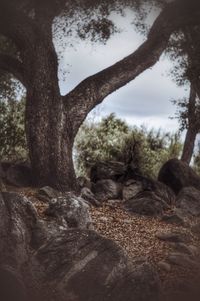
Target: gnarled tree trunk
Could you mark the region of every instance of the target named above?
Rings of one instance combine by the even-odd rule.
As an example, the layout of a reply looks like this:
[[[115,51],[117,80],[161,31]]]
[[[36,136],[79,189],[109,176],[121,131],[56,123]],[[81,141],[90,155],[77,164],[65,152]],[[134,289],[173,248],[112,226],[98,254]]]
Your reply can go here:
[[[27,85],[26,123],[26,132],[30,157],[34,178],[37,185],[43,186],[48,185],[59,190],[77,190],[76,179],[73,163],[72,155],[74,136],[71,129],[70,120],[64,106],[63,98],[60,94],[58,83],[57,56],[51,39],[44,39],[43,34],[41,38],[37,38],[35,53],[31,60],[31,67],[28,63],[30,60],[29,56],[24,58],[29,66],[26,71],[30,82]]]

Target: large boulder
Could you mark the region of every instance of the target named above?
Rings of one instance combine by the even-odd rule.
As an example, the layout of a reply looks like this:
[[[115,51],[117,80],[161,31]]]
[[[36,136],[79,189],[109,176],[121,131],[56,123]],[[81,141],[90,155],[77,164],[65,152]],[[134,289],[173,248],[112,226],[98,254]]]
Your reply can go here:
[[[143,186],[141,181],[137,181],[133,179],[129,179],[131,180],[126,181],[123,186],[123,190],[122,194],[123,200],[127,201],[128,200],[132,199],[135,196],[140,192],[143,191]]]
[[[183,188],[179,193],[177,197],[176,202],[177,207],[181,209],[184,213],[189,214],[193,216],[200,216],[200,190],[198,190],[193,187],[185,187],[187,188]]]
[[[95,196],[89,188],[85,187],[83,189],[82,187],[81,194],[80,196],[91,205],[92,205],[97,207],[101,205],[102,204],[98,201],[97,200]]]
[[[164,183],[168,186],[177,194],[178,194],[181,189],[185,187],[192,186],[200,190],[200,177],[194,172],[192,168],[188,166],[189,165],[177,159],[172,159],[170,160],[164,164],[159,173],[158,179],[159,181]]]
[[[122,197],[122,187],[121,183],[116,182],[112,180],[102,180],[92,185],[92,192],[94,193],[95,197],[98,201],[102,202],[110,200],[121,199]]]
[[[91,229],[92,221],[89,211],[89,207],[88,205],[83,198],[75,196],[74,194],[70,193],[66,193],[65,196],[58,197],[50,200],[48,209],[45,211],[46,215],[53,217],[57,219],[58,224],[63,225],[64,225],[69,228]]]
[[[90,177],[91,181],[95,183],[98,181],[108,179],[110,179],[114,181],[120,181],[120,180],[124,175],[126,171],[126,167],[124,163],[119,162],[115,161],[100,161],[102,162],[98,162],[91,168]]]
[[[43,187],[38,190],[37,197],[41,200],[48,202],[52,199],[55,198],[62,196],[62,193],[56,190],[51,187],[47,186],[45,186]]]
[[[126,300],[133,301],[158,301],[160,296],[160,282],[157,274],[151,266],[146,263],[134,264],[127,258],[122,249],[113,242],[102,237],[93,231],[80,229],[68,229],[59,225],[54,217],[54,228],[49,227],[50,219],[41,220],[33,206],[27,199],[19,195],[11,193],[2,193],[0,197],[0,287],[1,299],[4,301],[24,301],[28,300],[33,301],[46,301],[50,300],[59,301],[122,301]]]
[[[175,195],[171,189],[169,187],[162,183],[145,177],[140,176],[140,179],[138,180],[131,179],[126,182],[125,183],[123,187],[123,198],[126,202],[127,201],[132,199],[140,193],[147,192],[151,192],[161,199],[165,201],[168,205],[171,205],[175,203]]]
[[[0,165],[1,165],[0,172],[0,176],[4,181],[5,183],[16,186],[17,187],[28,187],[33,185],[34,183],[32,173],[30,166],[28,162],[20,162],[16,163],[2,162]]]
[[[165,210],[169,209],[169,205],[159,196],[154,192],[150,191],[142,191],[135,196],[124,203],[125,208],[130,212],[135,213],[142,215],[155,216],[159,216],[163,214]]]
[[[83,177],[78,177],[77,179],[77,183],[78,185],[80,190],[84,188],[92,189],[91,188],[92,185],[89,179],[88,178],[81,176]]]

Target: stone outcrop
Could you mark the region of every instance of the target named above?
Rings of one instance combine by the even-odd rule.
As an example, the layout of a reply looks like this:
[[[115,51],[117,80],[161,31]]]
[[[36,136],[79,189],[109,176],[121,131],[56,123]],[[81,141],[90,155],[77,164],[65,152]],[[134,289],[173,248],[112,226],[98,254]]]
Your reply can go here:
[[[189,165],[177,159],[172,159],[170,160],[164,164],[159,173],[158,179],[159,181],[164,183],[168,186],[177,194],[179,193],[182,188],[187,187],[195,187],[195,188],[200,190],[200,178]]]

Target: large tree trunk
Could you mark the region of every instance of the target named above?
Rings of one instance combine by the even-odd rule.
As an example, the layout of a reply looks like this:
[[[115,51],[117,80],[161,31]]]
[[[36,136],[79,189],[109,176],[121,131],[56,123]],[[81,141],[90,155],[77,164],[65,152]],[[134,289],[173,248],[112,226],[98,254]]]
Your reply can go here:
[[[187,133],[186,131],[186,136],[183,149],[181,160],[186,163],[190,164],[192,157],[194,149],[195,143],[197,132],[192,128],[188,128]]]
[[[71,132],[70,122],[67,113],[63,107],[63,100],[59,90],[57,71],[57,57],[52,42],[48,41],[45,43],[39,40],[37,44],[37,50],[32,61],[32,66],[28,67],[30,82],[27,87],[26,123],[26,132],[30,157],[34,178],[37,185],[42,186],[47,185],[61,190],[76,190],[76,178],[73,164],[72,153],[74,138]]]

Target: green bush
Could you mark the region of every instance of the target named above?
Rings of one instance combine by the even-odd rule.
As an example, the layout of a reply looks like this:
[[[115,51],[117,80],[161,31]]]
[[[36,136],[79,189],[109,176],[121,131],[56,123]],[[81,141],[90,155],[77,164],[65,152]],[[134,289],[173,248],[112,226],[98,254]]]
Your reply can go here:
[[[123,162],[126,164],[131,164],[136,168],[144,175],[152,178],[156,178],[159,170],[163,163],[172,158],[179,157],[182,146],[180,142],[180,138],[178,134],[163,133],[161,130],[150,130],[150,131],[143,127],[139,128],[129,126],[123,121],[111,114],[97,123],[85,122],[80,129],[75,142],[75,164],[78,175],[87,175],[92,165],[99,161],[115,160]]]
[[[7,99],[9,100],[1,100],[0,103],[0,159],[4,161],[13,161],[25,159],[27,158],[27,148],[25,134],[24,123],[24,119],[25,99],[19,100]]]
[[[90,168],[98,161],[105,160],[117,160],[120,155],[123,141],[122,137],[127,136],[129,132],[129,128],[127,124],[119,119],[114,116],[116,115],[112,114],[107,117],[108,118],[103,118],[100,123],[89,122],[85,122],[81,127],[79,131],[75,141],[74,153],[75,161],[74,159],[76,170],[79,175],[85,175]]]

